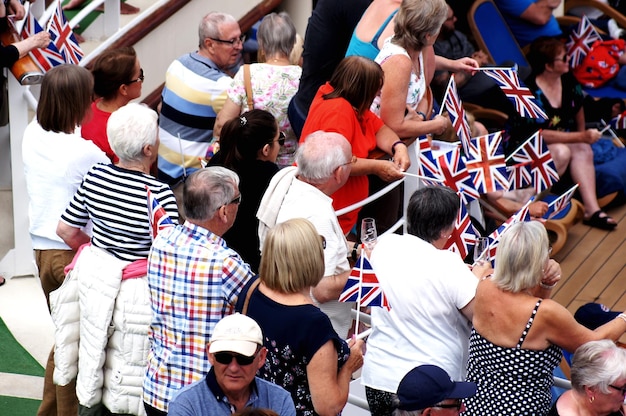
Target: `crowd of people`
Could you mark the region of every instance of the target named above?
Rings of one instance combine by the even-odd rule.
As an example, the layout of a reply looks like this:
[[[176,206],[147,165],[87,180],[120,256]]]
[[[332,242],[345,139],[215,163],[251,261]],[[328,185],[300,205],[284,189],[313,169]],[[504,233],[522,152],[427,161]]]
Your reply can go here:
[[[491,84],[472,80],[477,67],[487,64],[481,51],[465,48],[457,55],[441,43],[454,39],[470,42],[454,32],[454,11],[444,0],[319,0],[307,27],[301,68],[291,53],[298,36],[287,13],[268,13],[258,26],[258,62],[238,67],[245,38],[234,16],[213,11],[200,19],[198,49],[174,60],[167,70],[159,113],[138,103],[145,74],[133,47],[104,51],[88,69],[71,65],[56,66],[44,75],[36,117],[25,130],[23,146],[31,235],[41,282],[57,330],[46,369],[43,399],[38,415],[308,415],[339,415],[346,405],[351,381],[359,369],[371,413],[376,416],[455,414],[617,415],[626,413],[626,352],[613,343],[626,332],[626,313],[617,314],[593,330],[579,324],[566,308],[549,298],[562,276],[559,264],[551,258],[547,232],[540,221],[514,223],[501,237],[494,264],[481,260],[468,267],[460,256],[444,248],[454,229],[462,201],[451,188],[424,186],[411,195],[406,210],[406,234],[384,234],[368,251],[358,246],[360,218],[368,214],[385,224],[400,212],[401,188],[373,210],[335,213],[363,199],[382,184],[402,179],[411,165],[409,142],[423,135],[439,135],[452,128],[450,119],[433,111],[439,105],[430,85],[438,76],[459,73],[474,90],[494,92]],[[598,204],[591,146],[600,132],[586,128],[578,90],[569,76],[562,42],[531,38],[532,85],[552,119],[558,115],[563,125],[540,125],[560,174],[568,170],[580,186],[585,224],[612,231],[617,225]],[[366,254],[392,309],[371,308],[371,335],[363,341],[352,319],[353,302],[338,302],[356,260]],[[551,396],[552,375],[564,352],[573,353],[572,388],[557,400]],[[539,0],[528,8],[553,9],[550,1]],[[517,129],[530,127],[514,117]]]

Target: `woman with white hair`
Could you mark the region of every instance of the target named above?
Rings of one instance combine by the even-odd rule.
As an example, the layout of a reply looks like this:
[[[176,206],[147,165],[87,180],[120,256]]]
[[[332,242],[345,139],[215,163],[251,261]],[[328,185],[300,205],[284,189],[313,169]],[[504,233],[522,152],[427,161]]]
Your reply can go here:
[[[285,134],[285,142],[280,148],[277,164],[282,167],[293,165],[297,145],[297,141],[287,116],[287,108],[290,101],[297,91],[302,70],[300,66],[291,64],[290,57],[291,52],[296,42],[296,29],[291,19],[286,12],[268,14],[263,19],[257,31],[257,36],[259,49],[258,54],[259,63],[248,65],[251,97],[247,97],[245,67],[241,67],[235,76],[228,91],[228,98],[217,117],[214,132],[215,137],[220,137],[222,128],[226,122],[254,108],[268,111],[277,119],[280,131]],[[249,108],[249,101],[253,101],[253,108]]]
[[[550,252],[547,233],[542,223],[532,221],[513,224],[503,235],[497,249],[493,278],[480,281],[476,291],[473,319],[473,328],[470,338],[467,380],[478,384],[477,394],[466,401],[467,415],[497,414],[502,415],[519,415],[523,414],[546,415],[550,408],[551,398],[550,389],[553,383],[553,371],[561,359],[561,349],[572,352],[588,341],[603,339],[618,339],[626,330],[626,314],[621,314],[593,331],[579,324],[565,307],[548,298],[560,278],[560,266],[549,257]]]
[[[149,347],[148,332],[151,320],[150,294],[146,274],[147,260],[152,240],[148,195],[148,189],[174,222],[178,221],[177,205],[170,187],[150,175],[150,169],[157,157],[159,144],[157,114],[144,105],[131,103],[113,112],[108,120],[107,133],[111,147],[120,160],[117,164],[96,164],[89,170],[59,221],[57,233],[74,251],[85,245],[75,258],[70,279],[76,279],[77,288],[73,296],[63,293],[50,299],[56,328],[55,382],[62,385],[77,374],[76,389],[80,406],[95,411],[137,415],[145,415],[141,391]],[[90,221],[94,224],[92,239],[82,230]],[[72,310],[63,306],[77,303],[78,307]],[[74,316],[77,309],[80,316]]]
[[[547,415],[552,416],[566,415],[571,416],[623,416],[626,412],[624,401],[626,394],[626,350],[617,346],[611,340],[601,340],[587,342],[577,349],[573,357],[571,372],[572,389],[562,394]]]

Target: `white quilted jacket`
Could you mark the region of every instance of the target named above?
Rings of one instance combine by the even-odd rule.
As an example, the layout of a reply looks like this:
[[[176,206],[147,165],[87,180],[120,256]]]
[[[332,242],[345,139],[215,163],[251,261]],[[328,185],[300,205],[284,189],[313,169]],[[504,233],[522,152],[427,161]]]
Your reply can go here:
[[[104,250],[89,245],[82,250],[74,268],[67,276],[62,286],[50,294],[51,312],[55,328],[55,360],[54,383],[64,386],[77,376],[76,388],[79,404],[90,407],[101,402],[113,413],[145,415],[142,396],[142,387],[149,348],[148,332],[151,320],[150,294],[146,276],[122,280],[122,269],[130,263],[114,258]]]

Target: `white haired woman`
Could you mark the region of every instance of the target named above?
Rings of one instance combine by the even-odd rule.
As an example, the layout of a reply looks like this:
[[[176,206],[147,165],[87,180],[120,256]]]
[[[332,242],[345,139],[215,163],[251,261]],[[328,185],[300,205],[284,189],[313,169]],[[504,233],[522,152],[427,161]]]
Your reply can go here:
[[[286,12],[269,14],[264,17],[257,31],[257,36],[259,47],[259,63],[249,65],[249,73],[253,105],[254,109],[262,109],[271,113],[278,120],[279,130],[285,134],[285,142],[280,148],[277,164],[282,167],[293,165],[297,145],[297,141],[287,116],[287,108],[291,99],[297,90],[302,70],[300,66],[291,64],[290,55],[296,41],[296,29],[291,19]],[[228,91],[228,98],[217,117],[214,132],[215,137],[220,137],[223,125],[228,121],[253,108],[249,108],[245,82],[244,67],[241,67],[235,76]]]
[[[577,349],[574,354],[571,369],[572,388],[561,395],[548,414],[548,416],[566,415],[571,416],[623,416],[626,412],[624,401],[626,394],[626,350],[617,346],[610,340],[589,341]]]
[[[560,268],[557,263],[549,258],[549,243],[547,233],[543,225],[535,221],[516,223],[503,234],[497,252],[493,277],[479,282],[474,302],[473,328],[470,338],[467,381],[477,382],[479,392],[473,397],[466,400],[467,416],[488,414],[515,415],[527,414],[546,415],[549,410],[551,401],[550,389],[553,383],[553,371],[561,359],[561,349],[572,352],[586,342],[606,338],[615,340],[626,331],[626,315],[622,314],[593,331],[579,324],[565,307],[549,299],[552,290],[560,278]]]
[[[112,413],[143,415],[144,409],[141,392],[149,348],[148,331],[151,319],[150,295],[146,275],[147,260],[152,240],[147,199],[148,188],[174,222],[178,221],[177,205],[170,187],[150,175],[150,168],[157,158],[159,142],[158,136],[157,113],[143,105],[131,103],[113,112],[108,120],[107,133],[111,147],[120,160],[116,165],[95,164],[88,172],[62,216],[57,228],[57,234],[74,250],[87,243],[77,257],[72,273],[78,283],[78,293],[75,298],[80,312],[80,341],[61,337],[67,333],[58,322],[68,322],[69,313],[53,308],[53,317],[57,325],[55,382],[57,375],[74,373],[77,359],[79,368],[76,386],[80,406],[92,409],[101,407]],[[93,224],[93,235],[91,239],[82,230],[90,220]],[[109,327],[115,328],[113,333],[109,338]]]

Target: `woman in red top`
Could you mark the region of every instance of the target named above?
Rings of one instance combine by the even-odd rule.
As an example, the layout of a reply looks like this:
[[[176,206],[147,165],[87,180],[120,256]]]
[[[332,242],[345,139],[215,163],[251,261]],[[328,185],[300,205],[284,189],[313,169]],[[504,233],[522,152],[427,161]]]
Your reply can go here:
[[[401,179],[405,170],[410,166],[410,160],[406,146],[393,131],[389,128],[373,113],[369,109],[383,82],[383,72],[379,65],[368,58],[353,56],[343,59],[334,72],[329,82],[320,87],[311,105],[301,136],[301,144],[310,133],[320,130],[342,134],[351,144],[353,154],[356,158],[350,177],[346,184],[332,195],[334,209],[340,209],[366,198],[368,194],[368,175],[373,174],[388,182]],[[338,217],[344,233],[348,233],[357,222],[358,209]],[[377,147],[393,156],[392,160],[367,159],[368,154]]]

